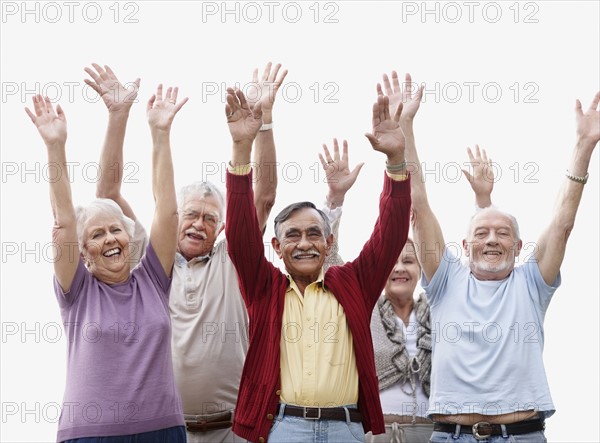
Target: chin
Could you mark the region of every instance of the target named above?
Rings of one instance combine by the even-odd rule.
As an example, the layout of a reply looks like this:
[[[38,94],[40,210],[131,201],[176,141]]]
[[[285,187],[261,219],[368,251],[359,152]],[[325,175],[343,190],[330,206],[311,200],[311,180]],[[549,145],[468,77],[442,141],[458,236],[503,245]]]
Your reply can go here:
[[[514,267],[514,263],[512,262],[491,263],[487,262],[478,262],[473,264],[473,268],[479,272],[483,272],[487,273],[498,274],[510,273]]]

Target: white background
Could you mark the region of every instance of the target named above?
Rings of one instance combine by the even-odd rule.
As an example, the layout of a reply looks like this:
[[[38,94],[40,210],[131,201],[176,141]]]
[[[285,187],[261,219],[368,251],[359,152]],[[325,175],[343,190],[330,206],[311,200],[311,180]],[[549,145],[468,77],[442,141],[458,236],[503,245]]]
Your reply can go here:
[[[317,157],[321,144],[337,137],[349,140],[352,163],[367,162],[358,181],[347,197],[341,231],[341,253],[352,259],[373,228],[385,159],[371,149],[363,134],[370,130],[370,113],[377,83],[385,71],[411,72],[415,80],[428,86],[415,125],[419,152],[428,169],[427,184],[431,204],[443,227],[447,242],[460,242],[474,204],[468,183],[458,177],[457,165],[466,161],[465,147],[477,143],[486,148],[502,172],[493,195],[496,204],[518,216],[527,256],[552,215],[553,203],[574,143],[574,102],[579,97],[586,108],[599,87],[599,2],[469,2],[305,2],[238,3],[204,2],[110,2],[2,3],[2,196],[2,360],[2,442],[54,441],[58,406],[64,391],[66,343],[53,290],[49,243],[52,221],[49,205],[45,147],[23,109],[35,92],[43,92],[62,104],[69,122],[68,160],[74,162],[73,193],[76,204],[93,199],[98,158],[107,119],[105,107],[83,83],[83,68],[93,62],[110,65],[124,83],[142,77],[139,101],[132,110],[126,139],[125,160],[129,163],[123,191],[146,227],[151,221],[150,139],[145,118],[145,103],[159,82],[176,86],[191,99],[176,118],[172,133],[177,188],[193,180],[208,179],[224,185],[219,175],[206,174],[230,158],[230,142],[224,115],[224,85],[249,82],[253,68],[262,68],[267,61],[281,62],[289,71],[286,88],[280,91],[274,111],[280,178],[274,215],[289,202],[308,199],[321,203],[326,191]],[[598,289],[598,154],[593,155],[589,178],[562,269],[563,283],[550,306],[545,323],[545,364],[557,412],[547,423],[548,441],[598,441],[599,368]]]

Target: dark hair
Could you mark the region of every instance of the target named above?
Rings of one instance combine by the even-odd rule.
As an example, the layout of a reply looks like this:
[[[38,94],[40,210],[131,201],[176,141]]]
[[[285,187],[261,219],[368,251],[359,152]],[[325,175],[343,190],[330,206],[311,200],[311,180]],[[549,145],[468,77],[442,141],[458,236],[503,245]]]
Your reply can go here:
[[[279,240],[280,236],[279,228],[281,224],[290,218],[293,213],[301,209],[307,208],[316,210],[319,214],[323,220],[325,228],[324,232],[326,239],[331,233],[331,226],[328,218],[326,214],[321,210],[316,207],[312,202],[305,201],[291,204],[284,208],[275,218],[274,223],[274,227],[275,235]]]

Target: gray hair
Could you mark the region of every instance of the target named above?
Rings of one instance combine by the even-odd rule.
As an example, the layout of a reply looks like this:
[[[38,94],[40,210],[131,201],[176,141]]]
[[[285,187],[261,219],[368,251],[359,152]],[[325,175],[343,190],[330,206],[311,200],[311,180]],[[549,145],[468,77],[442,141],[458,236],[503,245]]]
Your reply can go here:
[[[224,216],[226,204],[224,195],[222,191],[210,182],[202,181],[204,182],[195,182],[185,186],[178,192],[178,208],[181,210],[187,199],[193,196],[198,196],[202,198],[207,197],[215,197],[220,204],[219,217],[222,223],[224,220]]]
[[[466,239],[468,239],[472,232],[473,225],[475,218],[483,213],[490,212],[495,212],[509,219],[513,233],[517,242],[522,239],[520,237],[520,232],[518,223],[516,219],[513,215],[509,213],[492,206],[478,210],[475,214],[473,214],[469,222]]]
[[[316,210],[318,212],[324,223],[324,230],[325,238],[328,238],[331,234],[331,225],[327,216],[323,211],[319,209],[311,202],[306,201],[291,204],[284,208],[276,217],[274,221],[274,229],[276,238],[280,241],[280,234],[281,224],[290,218],[293,213],[301,209],[307,208]]]
[[[83,242],[84,231],[84,227],[89,220],[99,214],[112,215],[122,223],[126,232],[131,240],[133,238],[135,229],[135,221],[125,215],[119,205],[111,199],[101,198],[93,200],[88,206],[78,206],[75,208],[77,227],[77,237],[80,251],[83,251],[84,241]]]

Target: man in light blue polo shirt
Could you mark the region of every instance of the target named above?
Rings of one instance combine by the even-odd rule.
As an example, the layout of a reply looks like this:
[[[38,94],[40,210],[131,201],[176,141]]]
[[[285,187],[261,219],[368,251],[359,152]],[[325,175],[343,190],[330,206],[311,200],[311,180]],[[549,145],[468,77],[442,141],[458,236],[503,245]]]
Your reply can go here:
[[[431,442],[446,442],[451,436],[455,442],[506,442],[510,435],[518,436],[518,442],[544,442],[544,419],[555,412],[545,373],[542,355],[544,343],[543,318],[553,294],[560,284],[560,268],[583,190],[591,157],[600,137],[599,92],[585,113],[578,100],[576,106],[577,140],[550,224],[540,237],[532,258],[520,267],[514,265],[522,246],[517,221],[511,215],[490,206],[473,215],[463,247],[468,263],[462,264],[460,258],[446,247],[440,226],[428,203],[415,146],[412,121],[404,122],[403,128],[407,142],[406,158],[412,168],[412,201],[414,238],[422,266],[422,285],[428,296],[433,334],[433,354],[430,397],[428,413],[435,422]]]

